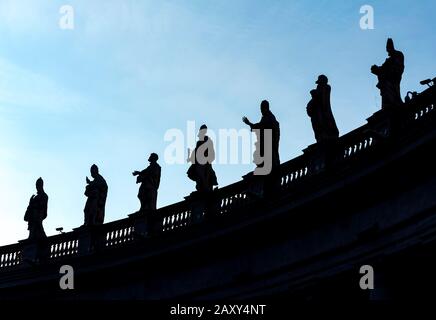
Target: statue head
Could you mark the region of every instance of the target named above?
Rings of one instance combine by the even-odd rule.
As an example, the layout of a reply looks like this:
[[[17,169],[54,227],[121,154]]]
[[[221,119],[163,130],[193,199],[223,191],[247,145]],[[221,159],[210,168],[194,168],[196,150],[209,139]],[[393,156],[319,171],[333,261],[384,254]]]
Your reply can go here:
[[[90,169],[91,175],[94,178],[98,175],[99,171],[99,170],[97,166],[98,165],[93,164]]]
[[[326,77],[323,73],[322,75],[319,75],[317,81],[314,83],[319,84],[328,84],[328,80],[327,75]]]
[[[392,54],[395,50],[393,39],[389,38],[388,39],[386,45],[386,51],[388,52],[389,56],[392,55]]]
[[[262,115],[265,115],[270,110],[269,103],[267,100],[263,100],[261,103],[260,107]]]
[[[198,135],[199,139],[202,140],[203,140],[207,133],[207,127],[204,123],[200,128]]]
[[[151,153],[148,160],[149,162],[153,163],[157,162],[158,158],[158,155],[155,153]]]
[[[36,184],[36,188],[38,193],[43,191],[43,189],[44,183],[42,178],[41,177],[37,179]]]

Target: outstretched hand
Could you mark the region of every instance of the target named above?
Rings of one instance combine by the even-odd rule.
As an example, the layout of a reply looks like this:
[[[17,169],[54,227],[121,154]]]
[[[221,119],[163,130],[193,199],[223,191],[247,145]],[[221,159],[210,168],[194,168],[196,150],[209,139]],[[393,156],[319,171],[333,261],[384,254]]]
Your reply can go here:
[[[242,119],[243,122],[248,125],[251,125],[251,123],[248,119],[248,118],[244,116]]]
[[[91,182],[87,176],[86,179],[86,183],[89,184]]]
[[[139,171],[135,171],[131,174],[134,176],[135,176],[139,175]]]

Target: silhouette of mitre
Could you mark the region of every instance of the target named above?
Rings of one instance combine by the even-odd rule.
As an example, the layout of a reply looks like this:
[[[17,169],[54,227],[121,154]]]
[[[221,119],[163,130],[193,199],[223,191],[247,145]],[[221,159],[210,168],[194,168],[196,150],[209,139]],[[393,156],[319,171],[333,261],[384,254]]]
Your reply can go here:
[[[44,183],[42,178],[41,177],[37,179],[36,184],[39,185],[43,185]]]
[[[388,38],[387,41],[386,45],[388,49],[389,48],[394,48],[394,43],[392,38]]]

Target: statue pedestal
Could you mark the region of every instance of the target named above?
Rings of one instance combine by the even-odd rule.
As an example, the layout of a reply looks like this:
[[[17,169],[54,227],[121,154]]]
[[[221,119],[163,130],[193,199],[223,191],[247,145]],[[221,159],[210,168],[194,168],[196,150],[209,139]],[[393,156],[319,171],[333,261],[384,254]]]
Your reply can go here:
[[[23,263],[29,265],[33,265],[39,262],[48,258],[49,252],[48,242],[44,239],[39,241],[35,241],[26,239],[18,242],[22,245],[22,257]]]
[[[78,235],[78,252],[79,256],[92,254],[93,252],[98,251],[100,247],[104,247],[105,243],[105,233],[101,231],[101,226],[82,226],[78,228],[73,229]]]
[[[133,221],[134,231],[135,240],[139,240],[144,238],[148,236],[159,229],[158,219],[152,219],[152,215],[156,213],[152,211],[146,212],[139,211],[128,215],[131,220]]]
[[[392,123],[390,114],[392,113],[389,111],[384,110],[380,110],[373,114],[371,117],[367,118],[368,125],[369,129],[373,131],[375,133],[381,138],[386,138],[390,136]]]
[[[311,174],[315,174],[323,171],[333,166],[339,162],[342,158],[342,150],[338,139],[332,139],[330,140],[322,141],[311,145],[304,149],[303,152],[307,158],[309,163],[308,168],[308,172]]]
[[[202,193],[197,191],[193,192],[188,196],[184,198],[186,199],[186,200],[191,202],[192,203],[191,210],[192,224],[196,224],[199,223],[204,220],[204,217],[206,213],[207,208],[207,204],[210,197],[210,194],[206,193]]]
[[[251,172],[241,177],[245,180],[243,181],[247,181],[248,187],[247,191],[250,196],[257,198],[263,198],[265,195],[265,176],[258,175],[254,175],[254,174],[255,173]]]
[[[80,227],[72,229],[78,234],[78,255],[83,256],[83,255],[87,255],[91,253],[93,248],[92,247],[92,239],[91,232],[89,228],[90,227],[82,226]]]
[[[326,166],[327,160],[327,152],[326,148],[317,143],[318,144],[312,144],[302,151],[306,155],[309,160],[309,164],[308,171],[312,173],[317,173],[324,170]]]
[[[403,118],[404,113],[402,107],[398,107],[398,109],[386,109],[378,111],[371,116],[367,119],[369,131],[370,130],[375,133],[379,138],[384,139],[388,138],[397,133],[401,128],[403,123],[404,117]]]

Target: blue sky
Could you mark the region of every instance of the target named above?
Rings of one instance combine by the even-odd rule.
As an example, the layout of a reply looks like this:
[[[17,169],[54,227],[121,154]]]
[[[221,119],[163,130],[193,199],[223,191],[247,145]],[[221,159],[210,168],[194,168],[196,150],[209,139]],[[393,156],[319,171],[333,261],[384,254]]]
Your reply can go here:
[[[365,119],[378,110],[380,103],[375,77],[370,74],[370,65],[384,62],[386,37],[393,37],[397,46],[407,57],[402,87],[404,96],[407,90],[420,90],[419,80],[436,76],[434,0],[407,1],[397,0],[370,1],[328,0],[259,1],[251,0],[215,1],[210,0],[192,1],[74,0],[68,1],[0,0],[0,244],[13,243],[28,236],[23,216],[37,178],[43,176],[50,200],[48,217],[44,224],[48,235],[55,234],[55,227],[63,226],[67,231],[83,223],[85,177],[91,164],[96,163],[109,185],[106,221],[121,219],[138,209],[137,186],[130,172],[146,167],[149,152],[156,152],[162,156],[169,143],[164,141],[165,131],[172,128],[185,130],[188,119],[213,129],[244,128],[241,118],[244,114],[254,121],[259,119],[259,101],[267,98],[281,125],[281,160],[289,160],[314,141],[310,123],[304,110],[318,73],[328,74],[332,88],[332,106],[341,134],[365,123]],[[166,165],[162,160],[162,179],[158,202],[159,207],[181,200],[194,189],[194,183],[186,178],[187,165]],[[252,169],[252,165],[216,165],[220,186],[230,184]],[[59,8],[66,4],[73,6],[75,15],[75,30],[59,29]],[[360,30],[360,7],[366,4],[374,6],[375,30]]]

